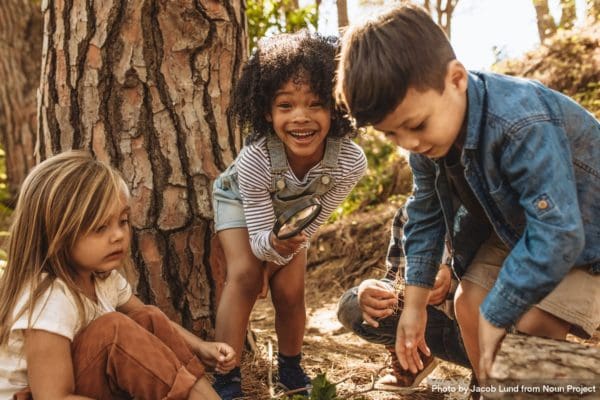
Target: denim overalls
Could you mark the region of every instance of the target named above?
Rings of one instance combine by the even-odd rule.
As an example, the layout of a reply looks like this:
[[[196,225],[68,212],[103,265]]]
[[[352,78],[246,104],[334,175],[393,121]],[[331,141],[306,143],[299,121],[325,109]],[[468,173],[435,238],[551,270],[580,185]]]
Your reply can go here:
[[[327,137],[325,151],[321,164],[323,172],[304,183],[299,184],[283,176],[289,168],[284,146],[280,139],[276,135],[272,134],[267,137],[267,147],[271,163],[271,176],[270,191],[274,211],[276,217],[295,204],[308,197],[319,201],[319,198],[335,186],[335,179],[332,171],[337,167],[341,144],[341,138]],[[215,231],[231,228],[246,227],[241,195],[239,190],[237,173],[235,161],[215,180],[213,187],[213,204],[215,215]],[[239,155],[243,154],[245,147]]]

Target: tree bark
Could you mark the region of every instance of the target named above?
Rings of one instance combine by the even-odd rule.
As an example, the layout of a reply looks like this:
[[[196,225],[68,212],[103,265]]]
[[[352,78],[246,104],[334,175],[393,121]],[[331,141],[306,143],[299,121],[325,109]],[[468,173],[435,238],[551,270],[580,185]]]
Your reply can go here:
[[[525,399],[567,399],[598,398],[600,375],[600,347],[594,347],[576,343],[522,335],[509,334],[503,341],[495,359],[490,376],[490,382],[485,382],[498,388],[497,393],[491,393],[490,398]],[[595,392],[586,392],[590,397],[582,396],[584,390],[594,390],[595,386]],[[504,388],[504,392],[500,394],[500,388]],[[508,391],[513,387],[517,391]]]
[[[348,26],[349,24],[348,12],[347,5],[347,0],[338,0],[336,1],[337,5],[338,27],[338,31],[340,31],[341,32],[343,28]]]
[[[42,159],[67,149],[76,148],[87,149],[99,159],[109,161],[121,171],[132,193],[131,219],[134,230],[132,252],[136,268],[134,272],[137,292],[145,302],[156,304],[175,320],[203,335],[212,331],[211,315],[215,307],[209,249],[212,227],[211,182],[233,159],[241,146],[241,138],[227,112],[241,63],[247,52],[244,2],[240,0],[219,2],[212,0],[90,0],[83,2],[68,0],[47,0],[42,6],[45,25],[40,105],[39,154]]]
[[[39,7],[34,6],[32,0],[2,0],[0,4],[0,71],[0,140],[5,153],[6,167],[8,186],[11,198],[16,198],[22,182],[35,163],[34,149],[37,126],[36,92],[39,82],[42,45],[42,18]]]
[[[538,32],[541,44],[546,39],[551,36],[555,33],[557,28],[554,20],[550,13],[547,0],[533,0],[533,4],[536,12],[536,16]]]

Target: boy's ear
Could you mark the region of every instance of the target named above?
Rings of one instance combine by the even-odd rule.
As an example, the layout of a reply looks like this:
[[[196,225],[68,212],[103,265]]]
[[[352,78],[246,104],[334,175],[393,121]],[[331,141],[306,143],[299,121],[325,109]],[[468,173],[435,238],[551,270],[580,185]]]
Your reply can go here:
[[[466,92],[468,83],[468,75],[467,71],[463,65],[457,60],[453,60],[448,63],[446,78],[445,81],[446,88],[449,86],[457,89],[462,92]]]

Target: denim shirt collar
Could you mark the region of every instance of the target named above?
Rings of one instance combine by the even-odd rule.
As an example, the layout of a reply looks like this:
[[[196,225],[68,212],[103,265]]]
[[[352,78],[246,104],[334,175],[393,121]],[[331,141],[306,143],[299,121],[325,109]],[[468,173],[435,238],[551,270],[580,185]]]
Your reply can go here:
[[[486,90],[484,81],[475,73],[468,71],[467,104],[468,104],[467,113],[468,117],[467,126],[467,131],[463,149],[473,150],[479,148],[479,143],[481,128],[483,121],[484,108],[486,100]]]

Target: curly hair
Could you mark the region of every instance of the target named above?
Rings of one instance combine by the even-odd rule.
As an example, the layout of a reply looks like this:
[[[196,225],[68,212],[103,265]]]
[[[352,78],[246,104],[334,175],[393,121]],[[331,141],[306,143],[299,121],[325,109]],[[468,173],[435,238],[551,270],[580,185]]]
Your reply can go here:
[[[260,40],[257,47],[243,68],[240,79],[236,86],[232,109],[233,114],[241,128],[243,133],[248,135],[247,142],[252,142],[273,132],[272,123],[266,120],[266,115],[271,112],[271,106],[277,90],[290,80],[306,79],[310,88],[331,111],[331,127],[328,135],[335,137],[354,136],[355,131],[346,112],[337,106],[333,97],[334,78],[337,65],[336,58],[339,48],[339,40],[335,37],[322,35],[304,30],[291,34],[281,34]]]

